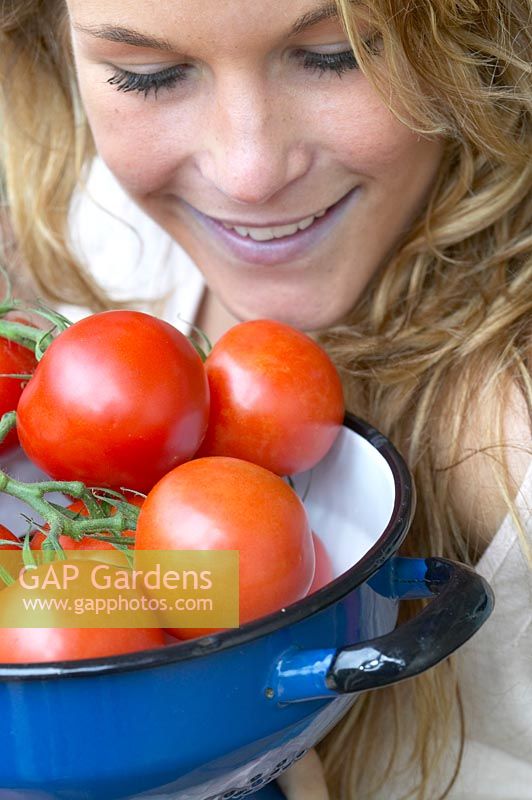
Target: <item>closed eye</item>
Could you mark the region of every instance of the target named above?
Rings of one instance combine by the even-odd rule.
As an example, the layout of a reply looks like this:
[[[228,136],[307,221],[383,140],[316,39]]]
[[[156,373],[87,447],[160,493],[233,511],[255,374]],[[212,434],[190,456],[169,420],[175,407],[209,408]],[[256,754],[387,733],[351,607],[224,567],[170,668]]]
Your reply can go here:
[[[114,67],[115,73],[106,81],[120,91],[142,93],[146,98],[152,90],[156,97],[159,89],[171,89],[186,80],[189,70],[188,65],[181,64],[169,67],[154,73],[138,73]],[[316,71],[322,74],[328,72],[335,73],[339,78],[347,71],[358,69],[359,65],[352,51],[347,50],[336,53],[323,53],[302,49],[294,50],[293,57],[301,64],[304,69]]]
[[[352,51],[348,50],[337,53],[321,53],[312,51],[300,50],[294,53],[302,63],[304,68],[319,71],[322,73],[330,71],[334,72],[340,77],[344,72],[358,68],[358,63]]]
[[[156,96],[159,89],[166,88],[172,88],[182,81],[186,80],[188,70],[185,65],[176,65],[154,73],[137,73],[117,68],[115,68],[115,73],[107,82],[115,87],[118,91],[129,92],[133,91],[143,93],[146,97],[152,89]]]

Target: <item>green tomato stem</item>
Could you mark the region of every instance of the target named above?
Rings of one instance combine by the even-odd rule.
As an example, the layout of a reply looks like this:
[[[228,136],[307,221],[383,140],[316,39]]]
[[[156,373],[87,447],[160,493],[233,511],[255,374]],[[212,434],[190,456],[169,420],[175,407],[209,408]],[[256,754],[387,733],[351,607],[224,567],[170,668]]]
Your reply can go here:
[[[16,411],[12,411],[4,414],[0,419],[0,443],[3,442],[7,435],[15,428],[16,424]]]
[[[0,579],[5,583],[3,584],[10,585],[12,584],[16,581],[4,567],[0,565]]]
[[[113,516],[92,518],[88,517],[80,517],[73,519],[61,511],[58,506],[43,499],[47,493],[57,492],[81,499],[86,498],[88,490],[82,482],[45,481],[30,483],[24,483],[13,478],[0,470],[0,491],[22,501],[33,509],[48,523],[50,530],[46,537],[51,537],[52,543],[59,535],[67,535],[79,542],[88,533],[102,541],[126,545],[135,541],[130,537],[119,536],[123,530],[135,530],[140,508],[123,501]],[[115,534],[115,537],[102,535],[106,533]]]
[[[24,538],[24,542],[22,552],[23,561],[25,566],[31,568],[36,568],[37,566],[35,558],[30,546],[30,535],[28,530]]]
[[[4,338],[17,343],[25,347],[35,353],[38,343],[49,333],[42,329],[16,322],[7,320],[1,318],[2,309],[0,306],[0,337]]]
[[[116,502],[116,513],[112,516],[107,516],[96,498],[81,481],[45,481],[26,483],[19,481],[0,470],[0,493],[5,493],[23,502],[39,514],[49,526],[49,531],[46,535],[46,544],[64,558],[65,554],[58,541],[59,535],[67,535],[79,542],[86,536],[123,547],[134,543],[134,538],[120,536],[123,530],[135,530],[139,512],[138,507],[125,501],[122,496],[114,492],[108,493],[121,499]],[[45,499],[45,495],[56,492],[82,500],[90,516],[83,517]],[[12,411],[4,414],[0,419],[0,444],[16,425],[16,412]],[[29,546],[29,537],[25,538],[23,550],[24,563],[30,564],[34,561]],[[0,330],[4,321],[0,319]],[[105,505],[110,505],[109,499]]]
[[[213,346],[207,334],[200,328],[191,323],[187,323],[191,327],[192,335],[187,336],[188,340],[193,346],[204,364],[213,347]],[[200,342],[195,341],[194,336],[195,335],[199,338]]]
[[[98,503],[93,495],[90,491],[86,490],[81,498],[87,509],[89,514],[92,518],[101,518],[106,516],[106,515],[101,507]]]
[[[0,305],[0,336],[23,346],[32,351],[38,362],[54,339],[54,335],[58,335],[72,324],[66,317],[45,306],[35,307],[29,307],[16,300],[8,301]],[[5,319],[4,315],[13,310],[31,312],[52,323],[53,327],[48,330]]]

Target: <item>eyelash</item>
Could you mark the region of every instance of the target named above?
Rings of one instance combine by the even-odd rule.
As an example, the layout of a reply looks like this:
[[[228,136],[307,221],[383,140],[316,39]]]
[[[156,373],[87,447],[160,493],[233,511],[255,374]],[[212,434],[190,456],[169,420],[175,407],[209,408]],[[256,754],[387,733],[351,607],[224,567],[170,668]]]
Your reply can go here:
[[[154,91],[156,96],[159,89],[166,88],[171,89],[186,78],[187,70],[185,66],[173,66],[152,74],[130,72],[116,68],[116,73],[106,81],[116,87],[117,91],[129,92],[134,91],[142,93],[147,97],[150,91]],[[335,72],[339,78],[346,72],[358,68],[358,64],[354,55],[350,50],[337,53],[331,53],[325,54],[301,50],[296,52],[296,56],[304,68],[320,72],[318,73]]]
[[[346,72],[353,69],[358,69],[358,63],[352,51],[348,50],[337,53],[330,53],[326,54],[309,51],[298,51],[297,54],[302,62],[304,68],[310,69],[322,73],[333,71],[340,77]]]
[[[117,91],[122,91],[126,92],[135,91],[143,93],[147,96],[151,90],[154,90],[156,96],[159,88],[172,88],[178,83],[186,78],[186,68],[181,66],[173,66],[155,73],[146,74],[140,73],[135,73],[116,68],[116,72],[107,82],[116,87]]]

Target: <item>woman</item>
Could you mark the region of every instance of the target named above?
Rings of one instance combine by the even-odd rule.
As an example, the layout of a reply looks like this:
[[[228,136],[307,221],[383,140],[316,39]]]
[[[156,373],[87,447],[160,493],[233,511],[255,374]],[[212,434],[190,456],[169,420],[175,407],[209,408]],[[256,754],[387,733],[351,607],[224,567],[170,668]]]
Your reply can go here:
[[[343,373],[348,407],[380,428],[405,454],[418,486],[418,511],[404,552],[447,556],[477,565],[496,587],[497,610],[485,628],[458,656],[412,682],[363,696],[318,749],[279,780],[288,798],[466,798],[527,798],[532,779],[529,663],[532,658],[530,544],[530,433],[532,390],[530,375],[532,264],[530,254],[530,33],[525,0],[404,3],[380,0],[362,6],[351,2],[212,0],[145,2],[141,0],[7,0],[0,11],[3,93],[2,126],[6,219],[12,233],[11,263],[25,264],[39,292],[54,302],[98,309],[116,305],[121,285],[110,299],[104,288],[114,266],[100,256],[116,243],[109,214],[93,228],[73,205],[74,188],[97,187],[112,214],[125,218],[149,252],[179,243],[199,268],[207,286],[194,318],[214,339],[236,320],[272,316],[319,336]],[[147,300],[149,277],[140,269],[132,277],[130,297]],[[518,645],[509,671],[507,646]],[[158,261],[168,269],[169,249]],[[116,185],[123,193],[113,206]]]

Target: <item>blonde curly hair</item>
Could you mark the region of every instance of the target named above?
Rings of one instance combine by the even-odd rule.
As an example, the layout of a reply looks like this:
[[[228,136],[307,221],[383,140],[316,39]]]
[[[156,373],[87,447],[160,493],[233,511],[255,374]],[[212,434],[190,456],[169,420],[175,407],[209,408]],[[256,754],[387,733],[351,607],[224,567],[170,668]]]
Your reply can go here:
[[[476,452],[465,452],[462,443],[471,395],[495,397],[491,442],[504,442],[504,407],[509,385],[516,387],[532,420],[532,387],[530,373],[532,289],[530,67],[532,59],[529,10],[525,0],[374,0],[368,5],[336,0],[337,9],[362,70],[396,117],[423,136],[438,136],[446,143],[440,171],[425,207],[348,317],[320,336],[342,373],[349,407],[392,439],[405,455],[418,486],[418,510],[404,551],[417,556],[440,555],[474,564],[480,543],[461,524],[452,500],[452,475],[456,465]],[[82,181],[95,150],[77,93],[65,7],[61,0],[4,0],[0,8],[0,189],[19,260],[29,270],[36,290],[50,299],[104,309],[113,305],[72,254],[67,217],[74,188]],[[386,781],[397,773],[402,741],[410,740],[412,750],[400,768],[411,776],[405,796],[421,799],[435,796],[430,777],[451,742],[464,740],[458,681],[452,659],[415,680],[361,696],[343,721],[319,745],[333,799],[387,798]],[[515,488],[511,481],[505,451],[491,448],[490,455],[502,499],[512,513]],[[460,746],[456,747],[456,761],[437,792],[444,798],[460,765]],[[405,702],[410,703],[416,730],[403,733]],[[417,612],[419,605],[403,603],[403,617]],[[381,747],[381,730],[388,730],[388,748]],[[521,530],[524,550],[530,546]]]
[[[416,132],[443,137],[446,144],[441,170],[426,207],[347,319],[333,329],[323,332],[321,339],[342,372],[352,407],[391,438],[405,455],[418,487],[418,508],[403,552],[413,555],[440,555],[470,563],[478,561],[479,540],[461,525],[453,506],[452,469],[477,451],[464,452],[465,429],[473,400],[491,395],[490,443],[505,443],[504,410],[510,386],[517,387],[532,421],[531,345],[532,279],[532,189],[530,65],[532,58],[530,18],[525,3],[502,0],[426,0],[422,3],[372,0],[371,7],[336,1],[361,68],[396,116]],[[349,715],[319,746],[333,797],[348,800],[383,797],[387,780],[395,773],[401,742],[413,740],[404,727],[404,709],[410,705],[417,729],[405,765],[412,772],[405,797],[446,797],[459,768],[464,732],[458,678],[451,659],[413,681],[361,697]],[[511,514],[516,487],[510,479],[505,449],[492,446],[487,449],[501,497]],[[433,779],[440,759],[454,740],[456,760],[437,794]],[[391,728],[388,751],[383,754],[382,731]],[[522,544],[531,562],[531,544],[520,529]],[[403,606],[406,617],[418,611],[415,604]]]

